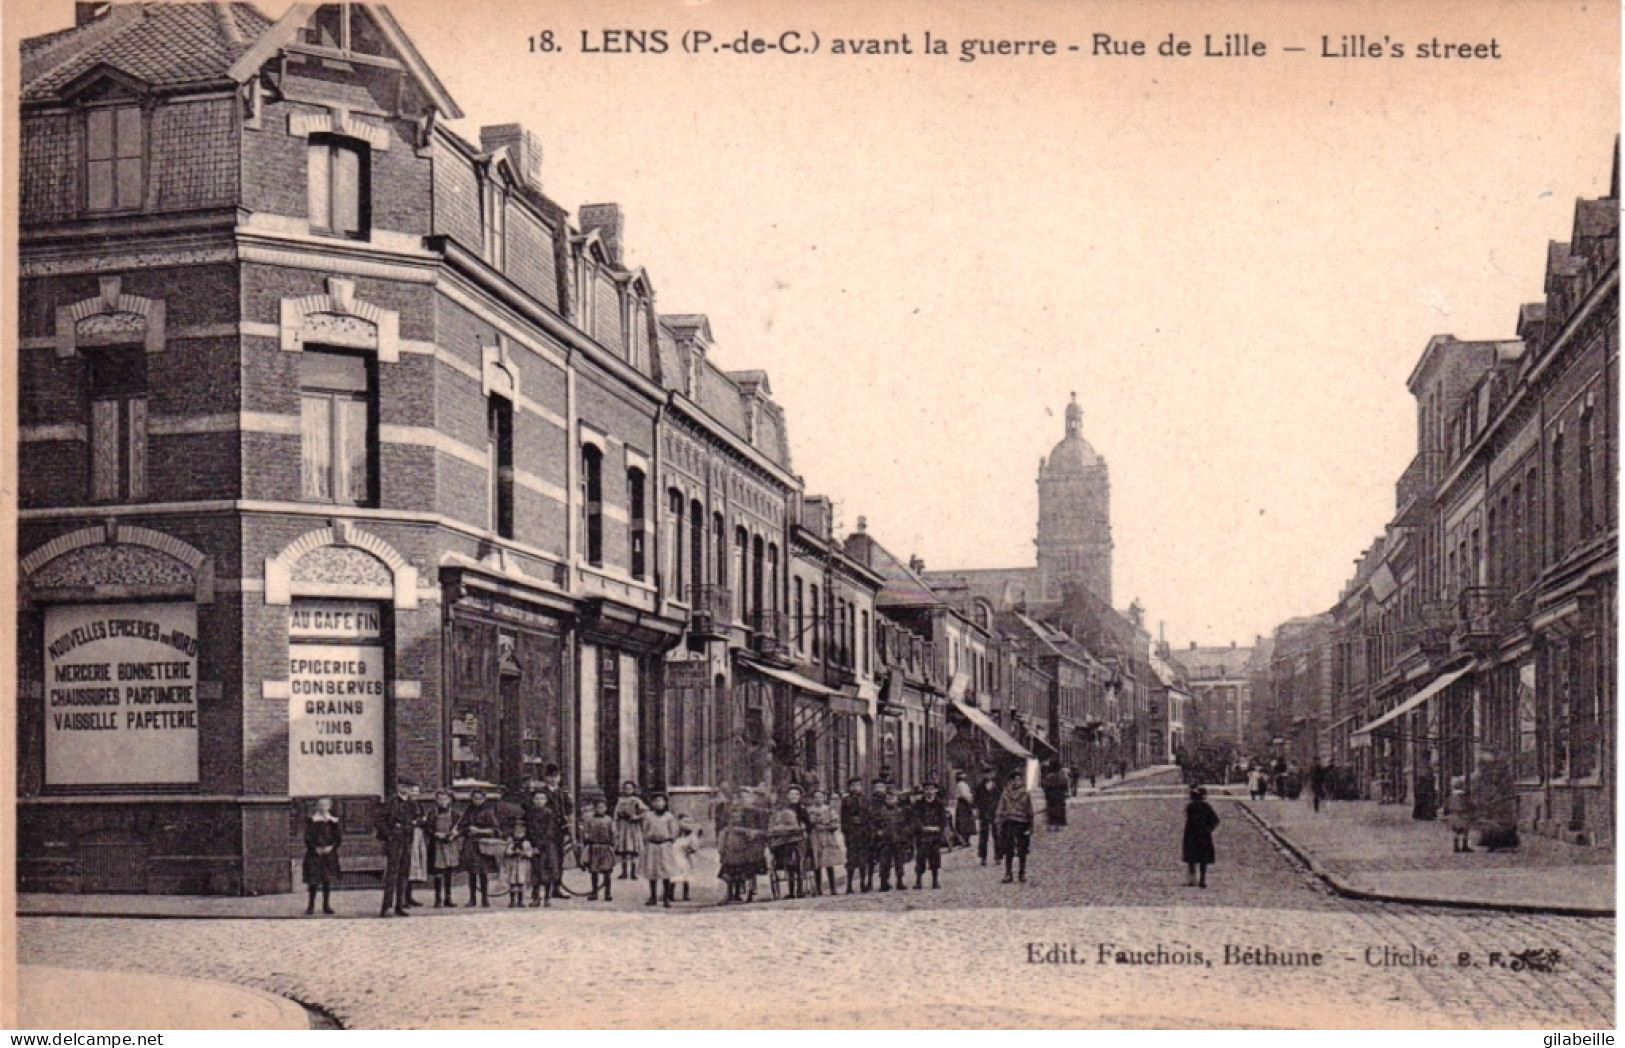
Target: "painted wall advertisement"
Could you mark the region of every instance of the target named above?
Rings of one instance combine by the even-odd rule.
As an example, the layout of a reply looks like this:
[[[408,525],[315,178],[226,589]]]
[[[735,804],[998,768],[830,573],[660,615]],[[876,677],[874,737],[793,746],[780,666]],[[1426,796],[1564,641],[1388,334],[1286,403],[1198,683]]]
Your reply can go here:
[[[381,611],[376,604],[332,601],[299,601],[290,607],[289,634],[289,795],[297,797],[332,795],[383,795],[385,674]]]
[[[198,781],[196,606],[184,603],[74,605],[50,607],[45,612],[46,732],[46,783],[50,785],[192,784]]]

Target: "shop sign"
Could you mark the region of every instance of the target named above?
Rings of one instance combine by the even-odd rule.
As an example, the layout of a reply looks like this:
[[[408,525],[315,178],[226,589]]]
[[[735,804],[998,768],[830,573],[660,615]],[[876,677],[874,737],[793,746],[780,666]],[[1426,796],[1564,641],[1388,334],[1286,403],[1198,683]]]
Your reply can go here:
[[[385,680],[380,611],[375,604],[339,602],[298,602],[290,607],[289,683],[289,795],[299,797],[330,795],[382,795],[384,771]],[[300,637],[354,638],[354,643],[308,642]]]
[[[45,611],[46,784],[53,785],[193,784],[198,781],[196,605],[183,603],[74,605],[51,607]]]
[[[702,689],[710,685],[709,660],[672,661],[664,663],[664,673],[665,683],[668,688]]]

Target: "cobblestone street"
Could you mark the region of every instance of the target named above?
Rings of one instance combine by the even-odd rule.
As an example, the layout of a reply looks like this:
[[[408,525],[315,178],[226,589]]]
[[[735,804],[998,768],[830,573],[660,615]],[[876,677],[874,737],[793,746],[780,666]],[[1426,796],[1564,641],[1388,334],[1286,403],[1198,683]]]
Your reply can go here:
[[[1027,884],[1006,885],[968,849],[946,857],[942,888],[722,908],[710,884],[698,886],[693,903],[653,913],[622,899],[606,910],[572,899],[548,911],[462,910],[432,920],[154,920],[26,918],[19,923],[20,960],[26,964],[119,968],[231,981],[282,994],[326,1010],[348,1027],[797,1025],[802,1026],[1109,1026],[1601,1027],[1613,1024],[1613,921],[1394,906],[1339,899],[1277,848],[1231,803],[1219,803],[1218,859],[1207,891],[1186,887],[1178,858],[1179,797],[1144,795],[1076,803],[1063,834],[1037,833]],[[1322,954],[1319,967],[1227,965],[1227,947]],[[1529,949],[1559,951],[1555,972],[1515,971],[1494,962]],[[1078,964],[1033,963],[1056,943]],[[1418,954],[1437,957],[1436,969],[1396,965]]]

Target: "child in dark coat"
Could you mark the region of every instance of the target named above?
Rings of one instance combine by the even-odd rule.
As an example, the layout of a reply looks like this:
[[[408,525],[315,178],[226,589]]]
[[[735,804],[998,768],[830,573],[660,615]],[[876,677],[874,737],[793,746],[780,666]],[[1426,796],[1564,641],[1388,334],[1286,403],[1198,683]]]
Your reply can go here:
[[[940,888],[941,853],[946,842],[947,828],[946,810],[939,796],[937,784],[929,783],[924,787],[923,797],[913,804],[910,819],[915,856],[915,890],[921,890],[923,875],[928,869],[931,873],[933,890]]]
[[[1206,887],[1207,867],[1215,861],[1213,833],[1220,821],[1210,804],[1206,800],[1206,790],[1198,785],[1190,790],[1190,800],[1186,807],[1186,817],[1182,842],[1182,857],[1188,868],[1188,886]]]
[[[328,915],[335,914],[330,904],[331,885],[340,877],[340,865],[337,852],[342,842],[342,827],[338,818],[332,814],[332,798],[319,798],[307,822],[305,837],[306,850],[303,865],[303,876],[309,892],[306,915],[313,915],[318,888],[322,896],[322,912]]]

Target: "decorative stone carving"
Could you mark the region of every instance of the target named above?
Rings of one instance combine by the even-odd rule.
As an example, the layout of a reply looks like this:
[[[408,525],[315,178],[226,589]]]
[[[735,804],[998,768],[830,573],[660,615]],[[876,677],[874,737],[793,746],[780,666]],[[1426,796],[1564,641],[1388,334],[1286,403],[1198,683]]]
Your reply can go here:
[[[108,587],[172,588],[190,593],[195,584],[194,572],[183,563],[159,551],[143,546],[119,544],[85,547],[51,561],[29,580],[34,587],[42,589]]]
[[[289,579],[293,583],[341,584],[371,587],[390,587],[394,584],[392,574],[384,563],[372,555],[354,547],[346,546],[325,546],[308,552],[294,564]]]
[[[354,297],[354,282],[333,277],[327,279],[327,293],[280,300],[280,346],[286,352],[300,352],[307,341],[330,343],[350,347],[374,350],[380,362],[398,362],[400,349],[398,314]]]
[[[118,341],[140,341],[148,353],[162,352],[165,347],[165,302],[161,299],[147,299],[122,292],[122,277],[114,275],[100,278],[100,292],[98,296],[58,308],[56,312],[55,348],[59,357],[74,357],[80,345],[103,345]]]

